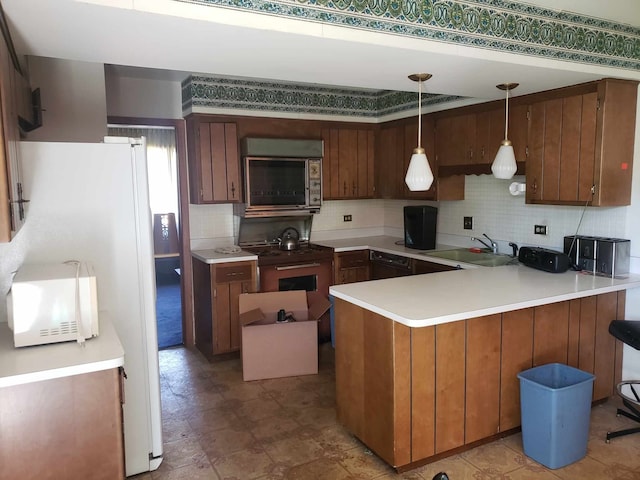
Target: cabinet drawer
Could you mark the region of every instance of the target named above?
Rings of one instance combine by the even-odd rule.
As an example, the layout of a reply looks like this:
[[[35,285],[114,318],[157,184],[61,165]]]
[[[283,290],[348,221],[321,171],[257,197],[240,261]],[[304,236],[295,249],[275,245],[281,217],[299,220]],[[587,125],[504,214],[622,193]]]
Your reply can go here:
[[[364,251],[360,251],[345,253],[340,253],[339,256],[340,268],[355,268],[369,265],[369,256],[367,250],[362,250]]]
[[[216,283],[222,283],[238,281],[252,280],[253,266],[249,264],[244,265],[239,265],[219,266],[215,267],[215,275]]]

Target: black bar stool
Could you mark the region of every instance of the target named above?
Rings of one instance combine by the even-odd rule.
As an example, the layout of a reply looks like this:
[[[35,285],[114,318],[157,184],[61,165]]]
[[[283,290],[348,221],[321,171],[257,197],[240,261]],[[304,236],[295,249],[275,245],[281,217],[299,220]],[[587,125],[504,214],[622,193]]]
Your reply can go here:
[[[632,380],[630,381],[623,381],[617,385],[617,390],[618,394],[622,399],[624,405],[629,411],[621,409],[617,409],[617,416],[622,415],[640,424],[640,398],[639,394],[636,390],[636,386],[640,385],[640,380]],[[640,351],[640,321],[614,320],[609,324],[609,333],[626,344]],[[640,427],[636,427],[613,432],[607,432],[606,438],[606,442],[609,443],[610,439],[622,436],[640,432]],[[629,386],[626,390],[630,392],[632,397],[622,389],[626,386]]]

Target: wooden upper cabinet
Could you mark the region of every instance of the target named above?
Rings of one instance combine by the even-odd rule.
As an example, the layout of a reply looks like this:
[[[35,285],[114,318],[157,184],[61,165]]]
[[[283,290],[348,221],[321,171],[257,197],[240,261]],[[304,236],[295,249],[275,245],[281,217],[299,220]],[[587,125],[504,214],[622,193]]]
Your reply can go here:
[[[479,164],[491,164],[494,159],[501,142],[504,138],[504,110],[492,110],[476,114],[476,132],[474,150],[474,154],[472,158],[472,163]]]
[[[527,167],[527,200],[531,203],[552,203],[556,202],[583,203],[591,199],[591,189],[593,182],[595,131],[597,104],[597,96],[595,92],[582,95],[578,95],[535,103],[530,106],[531,126],[529,152]]]
[[[456,166],[468,166],[464,173],[468,174],[491,173],[486,166],[491,165],[504,138],[505,116],[505,108],[504,104],[497,109],[493,103],[487,110],[467,113],[459,113],[452,116],[437,118],[436,123],[436,153],[439,166],[449,167]],[[517,161],[524,162],[526,157],[526,148],[528,137],[528,105],[510,106],[508,139],[512,141]],[[481,166],[481,168],[475,168],[470,166]],[[474,106],[475,110],[481,107]]]
[[[242,198],[237,128],[236,123],[216,122],[208,122],[202,119],[192,117],[187,119],[187,135],[189,166],[190,194],[192,203],[199,204],[240,202]]]
[[[374,194],[374,133],[372,129],[355,128],[326,128],[321,131],[324,142],[323,175],[323,195],[325,199],[341,199],[372,198]]]
[[[424,149],[434,176],[433,186],[427,191],[411,192],[405,184],[405,178],[412,154],[417,145],[418,124],[416,118],[409,121],[395,122],[391,124],[382,126],[377,135],[376,142],[376,192],[378,198],[441,200],[464,200],[464,176],[450,177],[442,179],[438,178],[438,165],[435,151],[435,125],[433,117],[423,114],[422,125],[421,145]]]
[[[524,167],[528,157],[527,148],[529,136],[530,122],[529,105],[525,103],[517,105],[509,105],[509,119],[508,138],[512,143],[514,150],[516,162]],[[492,155],[494,158],[497,153],[498,148],[504,138],[504,118],[500,122],[501,127],[499,136],[498,137],[493,129],[494,136],[492,141],[497,142]],[[520,172],[520,166],[517,174],[524,173],[524,171]],[[493,158],[491,158],[490,163],[493,163]]]
[[[375,174],[376,178],[376,196],[380,198],[401,198],[401,187],[404,182],[403,164],[399,157],[401,151],[404,151],[403,143],[404,141],[403,129],[402,125],[383,125],[377,133],[376,140]]]
[[[439,166],[467,165],[473,163],[476,145],[476,127],[475,114],[460,114],[460,115],[438,118],[435,123],[435,139],[437,162]]]
[[[586,90],[572,95],[569,89],[566,95],[559,95],[532,103],[529,108],[530,126],[527,165],[527,203],[579,205],[588,203],[595,206],[618,206],[630,204],[637,93],[637,82],[609,79],[585,86]]]

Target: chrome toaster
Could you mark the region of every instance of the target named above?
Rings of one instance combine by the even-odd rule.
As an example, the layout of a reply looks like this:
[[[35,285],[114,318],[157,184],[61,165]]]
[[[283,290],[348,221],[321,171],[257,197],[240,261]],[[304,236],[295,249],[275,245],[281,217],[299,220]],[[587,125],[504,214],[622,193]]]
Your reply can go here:
[[[578,267],[593,274],[615,278],[619,278],[626,277],[629,272],[630,250],[630,240],[604,237],[584,236],[564,236],[564,251]]]

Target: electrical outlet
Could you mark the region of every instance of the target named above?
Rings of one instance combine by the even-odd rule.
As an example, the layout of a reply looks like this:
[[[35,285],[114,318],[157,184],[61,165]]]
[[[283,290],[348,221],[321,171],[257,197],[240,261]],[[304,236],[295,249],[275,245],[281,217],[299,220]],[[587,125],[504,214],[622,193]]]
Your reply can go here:
[[[473,228],[473,221],[472,217],[468,216],[465,216],[463,219],[463,228],[469,230]]]
[[[534,225],[534,234],[545,235],[547,235],[547,226],[543,225]]]
[[[344,215],[343,217],[343,221],[346,222],[351,222],[352,220],[352,215]]]

